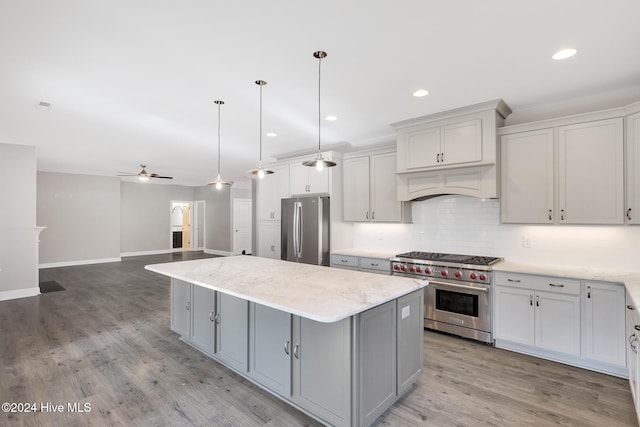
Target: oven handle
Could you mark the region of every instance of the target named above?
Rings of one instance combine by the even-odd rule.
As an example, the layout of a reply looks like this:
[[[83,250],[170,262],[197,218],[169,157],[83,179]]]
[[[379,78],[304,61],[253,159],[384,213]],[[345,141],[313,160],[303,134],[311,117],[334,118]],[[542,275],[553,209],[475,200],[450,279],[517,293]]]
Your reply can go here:
[[[435,282],[430,282],[435,285],[440,284],[446,286],[454,287],[459,288],[476,291],[487,292],[488,292],[489,288],[474,287],[456,284],[451,283]]]

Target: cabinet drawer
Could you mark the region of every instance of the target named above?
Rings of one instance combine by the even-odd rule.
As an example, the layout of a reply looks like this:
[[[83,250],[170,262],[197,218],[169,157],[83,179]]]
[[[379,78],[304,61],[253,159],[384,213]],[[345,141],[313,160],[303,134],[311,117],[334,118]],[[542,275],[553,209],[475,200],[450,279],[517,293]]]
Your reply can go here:
[[[359,265],[360,269],[367,270],[374,270],[376,271],[390,273],[390,261],[387,259],[360,257],[359,261]]]
[[[332,254],[332,260],[331,265],[334,267],[342,267],[358,269],[358,257],[354,256],[342,255]]]
[[[575,295],[580,295],[580,280],[556,277],[552,276],[545,276],[531,275],[519,273],[503,272],[494,272],[494,281],[495,285],[518,287],[534,290],[543,291],[556,292]]]

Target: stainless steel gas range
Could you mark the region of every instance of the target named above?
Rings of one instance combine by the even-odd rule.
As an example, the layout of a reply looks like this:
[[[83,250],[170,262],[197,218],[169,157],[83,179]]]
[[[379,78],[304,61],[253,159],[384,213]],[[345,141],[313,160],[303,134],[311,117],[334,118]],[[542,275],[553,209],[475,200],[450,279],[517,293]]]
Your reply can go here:
[[[392,274],[413,277],[419,277],[429,281],[429,285],[425,291],[425,328],[446,332],[492,344],[491,319],[491,300],[492,266],[503,258],[481,256],[420,252],[407,252],[390,259]]]

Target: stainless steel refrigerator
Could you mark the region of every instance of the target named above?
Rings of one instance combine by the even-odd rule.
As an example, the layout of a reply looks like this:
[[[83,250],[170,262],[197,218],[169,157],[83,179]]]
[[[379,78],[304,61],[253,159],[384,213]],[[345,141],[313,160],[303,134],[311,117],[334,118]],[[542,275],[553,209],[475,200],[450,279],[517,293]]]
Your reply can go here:
[[[330,200],[328,196],[314,196],[282,199],[281,204],[281,259],[296,262],[329,266],[330,212]]]

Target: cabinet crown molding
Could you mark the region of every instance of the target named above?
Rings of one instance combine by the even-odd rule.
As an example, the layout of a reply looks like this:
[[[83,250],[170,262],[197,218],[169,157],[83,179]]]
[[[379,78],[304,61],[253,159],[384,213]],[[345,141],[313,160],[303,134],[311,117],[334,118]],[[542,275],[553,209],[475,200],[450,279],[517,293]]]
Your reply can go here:
[[[434,122],[442,120],[454,119],[472,114],[475,114],[487,111],[495,111],[503,120],[510,115],[512,111],[510,107],[501,99],[494,100],[468,106],[461,107],[445,111],[396,122],[390,124],[394,129],[400,129],[418,124],[422,124]]]

